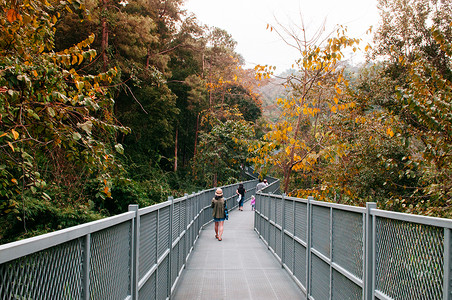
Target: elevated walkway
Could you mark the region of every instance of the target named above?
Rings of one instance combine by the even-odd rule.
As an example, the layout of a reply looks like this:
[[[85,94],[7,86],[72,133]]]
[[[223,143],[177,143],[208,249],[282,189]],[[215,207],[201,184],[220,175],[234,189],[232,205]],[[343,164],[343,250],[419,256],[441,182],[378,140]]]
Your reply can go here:
[[[217,241],[212,223],[204,228],[187,262],[186,267],[174,292],[172,299],[180,300],[199,299],[305,299],[304,295],[300,289],[258,236],[254,229],[254,212],[250,210],[249,202],[244,204],[244,211],[232,211],[229,218],[226,222],[222,241]]]
[[[264,191],[255,192],[257,180],[243,182],[248,196],[256,194],[256,212],[252,212],[247,202],[244,211],[231,211],[221,242],[215,240],[210,203],[216,189],[209,189],[140,209],[137,205],[130,205],[127,213],[0,246],[0,300],[21,299],[115,299],[122,300],[155,299],[162,300],[175,299],[318,299],[389,300],[393,299],[452,300],[452,220],[391,212],[377,209],[375,203],[367,203],[366,208],[316,201],[311,197],[304,199],[279,194],[279,181],[273,181]],[[228,207],[233,208],[237,205],[235,193],[238,183],[222,187]]]

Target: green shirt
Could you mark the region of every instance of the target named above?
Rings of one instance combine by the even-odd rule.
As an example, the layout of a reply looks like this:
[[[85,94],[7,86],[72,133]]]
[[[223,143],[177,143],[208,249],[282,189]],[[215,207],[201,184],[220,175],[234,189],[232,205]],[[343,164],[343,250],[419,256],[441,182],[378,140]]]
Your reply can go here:
[[[223,197],[222,197],[218,200],[214,198],[212,200],[211,207],[213,208],[212,213],[213,218],[221,219],[225,218],[225,202]]]

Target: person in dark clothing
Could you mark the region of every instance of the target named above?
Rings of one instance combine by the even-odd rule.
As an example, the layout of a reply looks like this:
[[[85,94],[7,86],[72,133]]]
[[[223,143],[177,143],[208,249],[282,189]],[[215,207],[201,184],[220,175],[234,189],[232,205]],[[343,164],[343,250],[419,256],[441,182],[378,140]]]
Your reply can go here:
[[[243,211],[243,205],[245,197],[246,190],[245,189],[242,183],[240,183],[238,189],[237,188],[236,192],[240,198],[239,205],[239,210],[242,211]]]
[[[224,220],[227,219],[227,213],[226,202],[223,196],[222,188],[218,188],[215,193],[215,197],[212,200],[211,206],[213,210],[212,211],[213,219],[215,226],[215,237],[219,240],[217,241],[222,241],[222,237],[223,231]]]

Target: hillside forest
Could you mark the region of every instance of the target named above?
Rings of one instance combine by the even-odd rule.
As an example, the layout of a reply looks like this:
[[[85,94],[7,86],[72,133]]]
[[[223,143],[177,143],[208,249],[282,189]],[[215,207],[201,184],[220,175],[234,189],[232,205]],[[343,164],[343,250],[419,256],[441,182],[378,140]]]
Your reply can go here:
[[[371,45],[364,45],[360,39],[348,36],[346,27],[338,26],[331,34],[320,30],[307,37],[303,24],[288,28],[278,22],[267,27],[300,53],[291,70],[276,75],[275,67],[263,64],[250,70],[235,49],[237,43],[226,30],[200,24],[195,15],[183,9],[184,0],[0,0],[0,214],[0,244],[125,212],[130,203],[143,207],[199,190],[245,180],[242,169],[250,165],[263,176],[270,175],[281,179],[281,192],[298,197],[312,196],[317,200],[360,206],[372,200],[382,209],[450,218],[452,214],[452,7],[449,0],[378,0],[380,23],[368,32],[374,37]],[[367,62],[353,66],[344,56],[352,51],[365,52]]]

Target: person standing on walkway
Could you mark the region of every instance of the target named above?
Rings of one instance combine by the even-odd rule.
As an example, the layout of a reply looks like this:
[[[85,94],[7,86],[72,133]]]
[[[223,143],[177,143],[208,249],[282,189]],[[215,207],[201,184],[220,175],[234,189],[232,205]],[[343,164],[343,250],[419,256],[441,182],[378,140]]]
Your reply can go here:
[[[260,191],[261,190],[267,186],[266,183],[265,184],[266,180],[265,179],[265,182],[264,182],[262,181],[259,182],[256,187],[256,191]]]
[[[215,193],[215,197],[212,200],[211,206],[213,210],[212,211],[213,219],[215,226],[215,237],[219,240],[217,241],[222,241],[222,238],[224,222],[227,218],[227,211],[226,202],[223,196],[222,188],[218,188]]]
[[[239,204],[239,210],[242,211],[243,211],[243,205],[245,197],[245,193],[246,191],[242,183],[240,183],[239,186],[236,191],[237,194],[240,199]]]
[[[252,194],[250,203],[252,211],[256,210],[255,209],[255,196],[253,195]]]

